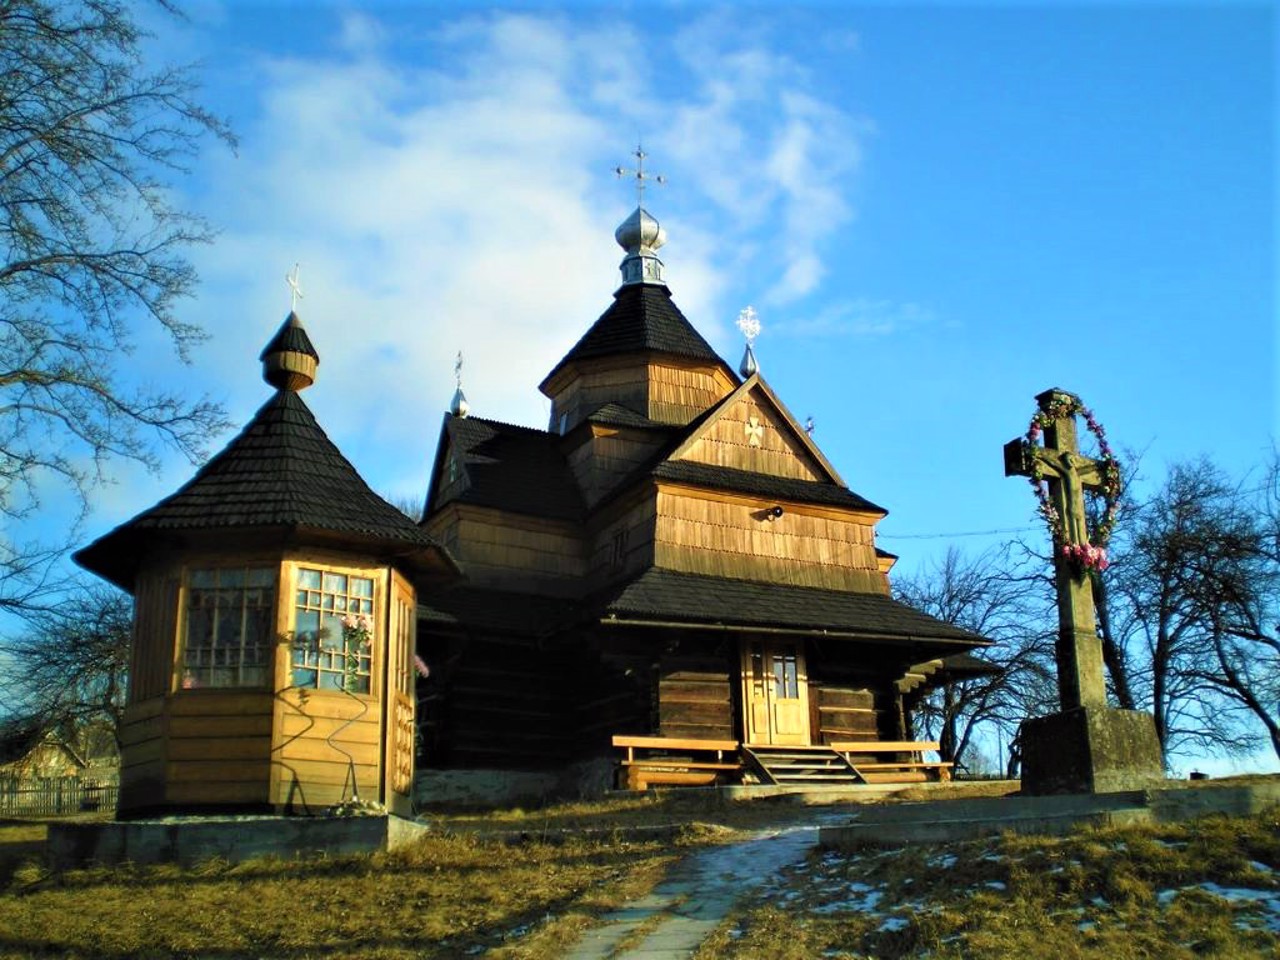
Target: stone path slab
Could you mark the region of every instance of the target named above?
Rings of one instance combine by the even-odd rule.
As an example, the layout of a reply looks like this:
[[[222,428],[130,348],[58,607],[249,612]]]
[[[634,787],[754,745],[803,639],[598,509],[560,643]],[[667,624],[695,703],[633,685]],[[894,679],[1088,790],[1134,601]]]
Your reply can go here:
[[[800,862],[817,843],[820,815],[807,824],[777,827],[755,832],[745,841],[700,850],[679,862],[667,877],[649,895],[605,916],[601,925],[588,932],[566,956],[566,960],[686,960],[718,926],[746,890],[763,883],[785,866]],[[633,939],[644,928],[640,941],[618,949],[627,939]]]

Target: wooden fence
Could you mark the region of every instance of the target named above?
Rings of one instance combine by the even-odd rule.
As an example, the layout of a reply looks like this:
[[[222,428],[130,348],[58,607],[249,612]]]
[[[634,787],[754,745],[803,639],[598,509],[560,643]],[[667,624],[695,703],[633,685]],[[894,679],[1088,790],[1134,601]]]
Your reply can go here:
[[[113,780],[102,780],[68,776],[47,778],[22,778],[0,777],[0,817],[22,818],[63,816],[86,813],[114,813],[118,797],[118,783]]]

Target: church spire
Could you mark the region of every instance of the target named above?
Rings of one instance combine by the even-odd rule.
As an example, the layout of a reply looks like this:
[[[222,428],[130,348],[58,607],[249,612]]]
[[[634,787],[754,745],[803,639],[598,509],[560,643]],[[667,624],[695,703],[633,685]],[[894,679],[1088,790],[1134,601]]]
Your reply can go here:
[[[646,181],[651,180],[658,184],[666,184],[665,176],[649,174],[644,169],[645,153],[639,144],[633,155],[638,159],[634,171],[620,166],[614,170],[619,177],[632,176],[636,182],[637,208],[616,230],[615,239],[627,254],[620,266],[623,285],[640,284],[665,284],[663,273],[664,265],[655,252],[666,243],[666,233],[658,221],[644,209],[643,198]]]

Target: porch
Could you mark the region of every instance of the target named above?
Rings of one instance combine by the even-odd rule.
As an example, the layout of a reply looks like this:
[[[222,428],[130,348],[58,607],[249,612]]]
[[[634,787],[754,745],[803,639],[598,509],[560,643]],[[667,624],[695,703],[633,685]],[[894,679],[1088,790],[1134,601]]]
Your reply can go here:
[[[733,740],[617,735],[612,738],[613,747],[620,752],[615,783],[620,789],[644,790],[654,786],[701,786],[754,783],[771,786],[843,787],[878,784],[905,784],[950,780],[952,763],[924,758],[927,753],[937,754],[939,743],[930,741],[838,741],[823,745],[748,744]]]

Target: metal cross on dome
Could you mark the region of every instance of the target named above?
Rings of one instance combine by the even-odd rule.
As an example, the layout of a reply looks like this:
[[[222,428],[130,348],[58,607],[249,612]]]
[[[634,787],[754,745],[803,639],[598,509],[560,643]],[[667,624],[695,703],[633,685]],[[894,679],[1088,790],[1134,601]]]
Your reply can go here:
[[[286,282],[290,288],[291,292],[291,312],[296,311],[297,301],[304,298],[299,279],[300,264],[296,263],[290,273],[286,275]]]
[[[665,175],[654,175],[644,172],[644,161],[648,155],[642,150],[642,145],[638,144],[633,154],[637,159],[637,165],[634,170],[619,166],[615,168],[615,174],[620,178],[631,175],[635,179],[637,192],[637,207],[643,207],[643,195],[646,181],[651,180],[660,185],[665,185],[667,181]]]

